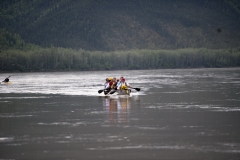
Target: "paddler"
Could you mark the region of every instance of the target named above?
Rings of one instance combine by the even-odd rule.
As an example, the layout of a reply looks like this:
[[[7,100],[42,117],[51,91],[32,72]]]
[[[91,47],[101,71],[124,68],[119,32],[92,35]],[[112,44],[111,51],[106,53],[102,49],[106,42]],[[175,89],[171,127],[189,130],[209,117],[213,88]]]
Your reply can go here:
[[[104,85],[104,89],[107,89],[109,82],[110,82],[108,78],[106,78]]]
[[[121,81],[123,77],[120,77],[117,82],[116,89],[118,89],[118,85],[119,87],[121,85]]]
[[[5,79],[4,81],[1,81],[6,83],[9,82],[9,78],[12,76],[9,76],[6,78]]]
[[[130,89],[130,87],[129,83],[126,82],[124,77],[121,77],[120,79],[120,83],[118,83],[117,88],[118,89],[123,90],[127,90],[129,87]]]
[[[118,79],[114,77],[113,80],[113,84],[111,88],[116,90],[117,88],[118,82],[119,84],[119,79]]]
[[[110,78],[106,78],[106,81],[104,85],[104,93],[105,95],[108,94],[111,89],[111,88],[113,84],[113,79],[111,76]]]

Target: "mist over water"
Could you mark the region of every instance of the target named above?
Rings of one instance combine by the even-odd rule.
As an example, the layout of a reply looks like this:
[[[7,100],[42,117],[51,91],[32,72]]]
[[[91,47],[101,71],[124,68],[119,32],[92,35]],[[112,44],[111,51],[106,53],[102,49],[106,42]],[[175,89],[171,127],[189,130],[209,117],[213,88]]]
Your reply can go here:
[[[240,159],[240,68],[229,68],[227,69],[185,69],[110,71],[31,73],[22,73],[0,74],[1,80],[10,75],[11,85],[0,85],[0,159],[219,159]],[[132,96],[104,96],[103,93],[98,94],[98,90],[103,89],[104,80],[108,77],[118,77],[123,76],[132,87],[142,88],[140,92],[132,89]]]

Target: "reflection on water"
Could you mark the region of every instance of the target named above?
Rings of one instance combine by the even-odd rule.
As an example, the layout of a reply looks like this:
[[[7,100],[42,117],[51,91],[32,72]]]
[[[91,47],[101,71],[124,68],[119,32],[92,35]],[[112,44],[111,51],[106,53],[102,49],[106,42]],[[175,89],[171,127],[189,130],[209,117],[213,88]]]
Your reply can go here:
[[[120,97],[114,98],[107,97],[103,98],[103,106],[105,111],[109,113],[109,122],[112,123],[121,123],[130,121],[128,119],[130,112],[130,106],[131,108],[130,101],[130,97]]]

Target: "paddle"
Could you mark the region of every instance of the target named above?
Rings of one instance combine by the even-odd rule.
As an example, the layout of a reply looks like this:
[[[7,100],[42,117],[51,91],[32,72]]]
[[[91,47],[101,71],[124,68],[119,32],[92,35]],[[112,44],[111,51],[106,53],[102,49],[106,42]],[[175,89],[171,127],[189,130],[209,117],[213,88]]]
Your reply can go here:
[[[111,90],[110,94],[113,94],[118,90],[116,89],[112,91]]]
[[[140,91],[141,89],[140,88],[136,88],[130,87],[131,88],[137,90],[135,91]]]
[[[98,92],[99,94],[103,92],[105,89],[101,90],[98,90]]]
[[[109,92],[111,90],[107,89],[101,89],[103,90],[98,90],[98,92],[99,94],[103,92],[104,91],[108,91]]]

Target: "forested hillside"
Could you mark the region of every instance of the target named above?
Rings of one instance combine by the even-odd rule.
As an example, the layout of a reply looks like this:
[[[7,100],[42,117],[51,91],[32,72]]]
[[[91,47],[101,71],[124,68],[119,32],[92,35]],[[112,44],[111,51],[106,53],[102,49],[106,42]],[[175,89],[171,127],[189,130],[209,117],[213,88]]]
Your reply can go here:
[[[125,50],[134,49],[168,49],[191,48],[209,48],[213,49],[226,48],[234,48],[240,45],[240,22],[239,1],[235,0],[138,0],[81,0],[77,1],[73,0],[2,0],[0,3],[0,28],[4,31],[21,36],[25,43],[30,43],[44,47],[48,47],[52,46],[59,47],[78,49],[105,51]]]
[[[211,67],[240,67],[240,2],[237,0],[119,0],[50,0],[1,0],[0,5],[0,72],[25,71],[55,71],[78,70],[107,70],[132,69],[186,68]]]

